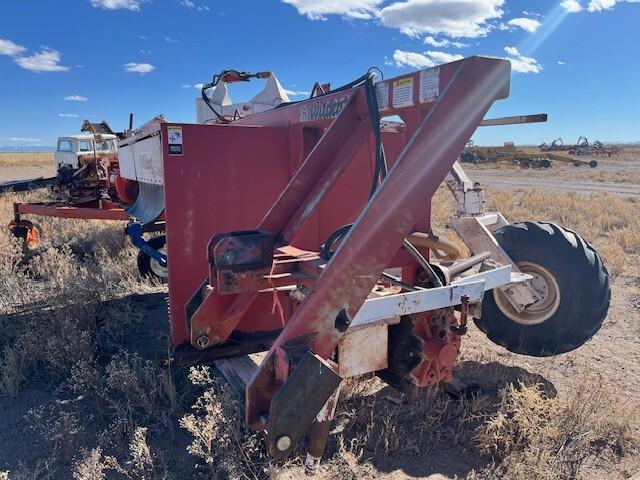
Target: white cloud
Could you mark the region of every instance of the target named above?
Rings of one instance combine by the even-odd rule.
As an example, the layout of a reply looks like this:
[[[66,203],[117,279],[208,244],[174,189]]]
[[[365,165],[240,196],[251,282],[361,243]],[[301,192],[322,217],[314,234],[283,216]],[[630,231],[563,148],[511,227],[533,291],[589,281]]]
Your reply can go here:
[[[3,39],[0,38],[0,55],[5,55],[13,57],[20,54],[26,50],[26,48],[22,46],[18,45],[13,42],[9,40]]]
[[[107,10],[113,10],[124,9],[132,11],[139,11],[142,0],[90,0],[93,7],[97,8],[101,8]]]
[[[188,84],[183,84],[182,87],[183,89],[187,89],[192,88],[192,85]]]
[[[486,35],[492,27],[488,21],[502,17],[504,0],[408,0],[400,2],[395,2],[380,10],[380,17],[383,24],[388,27],[400,29],[404,33],[411,35],[427,34],[441,34],[452,37],[477,37]]]
[[[64,99],[66,101],[85,102],[89,101],[88,100],[88,98],[83,96],[77,95],[72,95],[68,96],[65,96]]]
[[[395,50],[393,56],[394,61],[395,59],[396,66],[400,67],[405,66],[409,66],[415,68],[424,68],[433,66],[433,62],[424,55],[416,52],[409,52],[401,50]]]
[[[426,56],[431,59],[437,64],[441,64],[448,63],[463,59],[463,55],[457,54],[452,54],[444,52],[438,51],[427,51]]]
[[[68,118],[77,118],[78,116],[77,114],[61,113],[58,114],[59,117]]]
[[[616,5],[617,1],[615,0],[591,0],[589,3],[587,8],[589,12],[593,12],[607,10],[612,8]]]
[[[364,19],[369,19],[377,15],[377,8],[384,0],[282,0],[283,2],[291,5],[296,8],[301,15],[304,15],[313,20],[324,20],[329,15],[338,15],[351,18]]]
[[[561,3],[561,7],[563,7],[566,11],[571,13],[580,12],[583,8],[579,1],[575,0],[563,0]]]
[[[542,23],[540,21],[533,19],[520,17],[522,18],[515,18],[508,21],[507,24],[511,26],[520,28],[530,33],[534,33],[541,27]]]
[[[559,65],[566,65],[566,62],[561,60],[558,60],[557,63]]]
[[[516,47],[505,47],[504,50],[508,55],[508,59],[510,60],[513,71],[523,73],[532,73],[536,74],[541,72],[543,68],[536,59],[522,55]]]
[[[204,85],[203,83],[200,83],[193,85],[193,87],[199,90],[203,90],[202,89]]]
[[[55,72],[68,71],[70,67],[60,65],[61,56],[59,52],[51,49],[46,48],[32,55],[15,58],[15,62],[21,67],[27,70],[38,73],[43,72]]]
[[[201,11],[208,11],[210,10],[208,6],[204,5],[197,4],[191,0],[181,0],[180,3],[183,6],[187,8],[196,10]]]
[[[630,3],[640,3],[640,0],[591,0],[589,3],[587,8],[589,12],[597,12],[612,9],[616,4],[625,2]]]
[[[427,36],[422,43],[433,46],[437,48],[447,47],[464,48],[468,47],[469,45],[461,42],[455,41],[451,41],[447,39],[443,39],[439,40],[431,36]]]
[[[32,143],[41,143],[42,139],[37,138],[23,137],[2,137],[4,138],[0,138],[0,141],[5,142],[13,142]]]
[[[309,96],[311,92],[307,91],[298,91],[286,89],[284,89],[284,92],[289,96]]]
[[[123,65],[126,72],[133,73],[138,73],[142,75],[149,73],[155,70],[155,66],[148,63],[128,63]]]
[[[393,57],[396,66],[400,67],[409,66],[415,68],[426,68],[435,66],[440,64],[452,62],[464,58],[462,55],[454,54],[450,54],[445,52],[433,51],[428,51],[423,53],[403,51],[404,50],[395,50]]]
[[[590,0],[586,7],[589,12],[599,12],[609,10],[615,7],[619,3],[640,3],[640,0]],[[583,7],[579,0],[562,0],[561,6],[571,13],[579,12],[583,10]]]

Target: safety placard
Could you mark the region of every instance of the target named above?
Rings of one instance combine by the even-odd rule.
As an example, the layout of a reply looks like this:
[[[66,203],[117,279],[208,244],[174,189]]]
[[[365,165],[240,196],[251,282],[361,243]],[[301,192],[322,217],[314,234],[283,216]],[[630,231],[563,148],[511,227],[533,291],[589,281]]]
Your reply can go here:
[[[174,127],[171,126],[167,127],[168,147],[168,151],[169,155],[183,155],[183,142],[182,127]]]
[[[389,110],[389,94],[388,83],[382,81],[375,84],[375,89],[377,100],[379,110]]]
[[[420,86],[419,99],[420,103],[426,103],[435,102],[439,96],[439,67],[420,71]]]
[[[413,105],[413,100],[414,84],[413,77],[407,77],[409,78],[398,79],[393,82],[393,107],[396,108],[411,106]]]

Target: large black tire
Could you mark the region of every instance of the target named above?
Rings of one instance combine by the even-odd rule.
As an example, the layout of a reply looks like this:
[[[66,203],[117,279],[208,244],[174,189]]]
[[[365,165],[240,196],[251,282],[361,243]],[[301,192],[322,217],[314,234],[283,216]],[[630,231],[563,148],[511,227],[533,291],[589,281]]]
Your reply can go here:
[[[511,310],[503,294],[497,289],[486,294],[483,303],[482,318],[474,321],[491,341],[515,353],[534,356],[549,356],[574,350],[592,337],[600,328],[609,308],[611,294],[608,273],[599,255],[587,242],[574,232],[551,223],[541,222],[523,222],[503,227],[493,234],[500,245],[525,273],[536,273],[538,283],[542,279],[543,291],[547,292],[547,299],[537,306],[529,307],[522,315]]]
[[[162,268],[157,261],[153,259],[143,252],[139,250],[137,260],[138,270],[143,277],[154,278],[163,283],[168,283],[168,273],[166,268]],[[148,240],[148,244],[156,250],[163,250],[166,244],[166,235],[159,235]]]

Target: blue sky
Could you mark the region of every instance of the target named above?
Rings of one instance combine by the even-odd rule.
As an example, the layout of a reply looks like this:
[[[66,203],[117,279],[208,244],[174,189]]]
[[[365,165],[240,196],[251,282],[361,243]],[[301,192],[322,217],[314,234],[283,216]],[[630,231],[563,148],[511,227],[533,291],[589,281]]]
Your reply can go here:
[[[379,66],[389,78],[410,70],[476,54],[509,57],[514,65],[511,99],[496,103],[492,116],[546,112],[551,116],[549,124],[480,129],[474,137],[476,142],[497,144],[506,140],[535,144],[561,136],[569,143],[581,136],[606,141],[640,141],[640,0],[575,0],[526,2],[515,0],[38,0],[28,2],[4,2],[0,27],[0,145],[54,145],[56,136],[76,132],[85,117],[96,121],[105,119],[118,128],[125,128],[131,111],[139,124],[162,112],[172,121],[195,122],[194,98],[200,93],[193,86],[210,80],[213,74],[228,68],[252,71],[273,70],[285,88],[295,92],[308,92],[316,80],[337,86],[359,76],[371,65]],[[233,101],[246,100],[258,86],[232,86]]]

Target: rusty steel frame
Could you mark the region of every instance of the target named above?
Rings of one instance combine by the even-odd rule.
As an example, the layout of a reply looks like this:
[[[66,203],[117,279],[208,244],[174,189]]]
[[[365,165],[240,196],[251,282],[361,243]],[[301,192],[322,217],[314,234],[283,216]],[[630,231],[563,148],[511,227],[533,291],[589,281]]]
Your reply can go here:
[[[331,356],[346,330],[339,325],[337,319],[349,323],[354,318],[375,284],[380,274],[388,265],[400,246],[417,222],[424,205],[433,196],[472,134],[494,101],[508,96],[510,68],[508,62],[475,57],[458,63],[456,72],[443,90],[439,100],[424,118],[379,189],[362,212],[355,224],[318,278],[312,292],[308,295],[277,338],[246,391],[246,420],[251,427],[270,431],[273,418],[269,413],[272,398],[296,367],[287,353],[287,349],[293,342],[326,359]],[[269,450],[274,453],[277,440],[268,435]],[[304,203],[299,209],[313,208],[313,204]],[[290,186],[280,197],[287,197]],[[269,215],[277,211],[278,202]]]
[[[172,316],[172,343],[177,348],[188,342],[204,354],[225,344],[235,331],[256,332],[259,325],[274,325],[261,318],[265,307],[264,292],[272,291],[274,300],[288,289],[304,286],[299,305],[291,306],[282,317],[282,328],[246,389],[245,415],[249,427],[267,432],[267,449],[281,457],[291,450],[282,448],[289,421],[278,416],[288,401],[301,398],[302,390],[312,390],[334,368],[330,360],[385,268],[402,266],[402,280],[415,278],[416,262],[404,252],[404,260],[398,260],[404,239],[428,225],[431,199],[494,101],[509,96],[510,65],[507,60],[473,57],[439,67],[438,94],[427,103],[419,99],[418,88],[413,88],[413,100],[396,108],[392,82],[411,79],[412,85],[421,86],[423,72],[415,72],[382,82],[377,87],[389,101],[383,115],[400,115],[405,123],[388,175],[370,199],[356,204],[355,221],[328,262],[301,248],[295,252],[306,226],[320,214],[327,215],[321,204],[358,156],[366,144],[371,157],[374,130],[370,115],[369,92],[363,84],[240,119],[226,126],[185,126],[185,131],[195,135],[185,140],[185,151],[206,151],[206,138],[221,138],[224,130],[229,129],[229,148],[237,148],[247,126],[254,128],[253,139],[262,131],[262,141],[278,138],[279,146],[288,140],[290,149],[300,153],[300,163],[284,147],[280,155],[285,162],[288,154],[291,170],[272,205],[255,224],[256,233],[271,235],[274,244],[272,269],[268,272],[262,262],[260,268],[230,271],[229,275],[237,280],[229,291],[217,290],[220,251],[221,231],[207,232],[209,259],[209,273],[196,287],[193,273],[179,265],[172,276],[176,282],[189,277],[189,288],[180,290],[180,301],[171,303],[184,310]],[[178,178],[177,161],[164,156],[164,168],[177,178],[165,175],[167,206],[176,207],[167,220],[170,251],[183,247],[172,231],[185,223],[180,215],[179,186],[189,185],[189,172]],[[193,174],[212,171],[201,155],[194,153],[187,161],[196,163]],[[305,372],[323,371],[304,383],[296,374],[304,364]],[[315,128],[319,135],[307,150],[303,135]],[[297,441],[301,425],[296,425],[290,440]],[[195,201],[189,204],[190,212],[199,207]],[[317,386],[324,395],[330,395],[326,388]],[[182,259],[188,264],[195,252]],[[463,290],[471,286],[462,286],[451,289]]]
[[[368,139],[371,127],[366,118],[366,106],[363,88],[340,94],[346,98],[345,107],[313,149],[280,196],[258,226],[258,230],[268,231],[285,243],[291,240],[292,235],[310,218],[321,200],[344,169],[361,144]],[[207,295],[190,318],[192,346],[201,347],[225,341],[258,295],[257,291],[243,292],[236,297],[223,316],[214,323],[210,321],[221,299],[218,295]]]
[[[14,203],[14,217],[19,221],[22,215],[33,215],[72,219],[85,219],[123,221],[129,220],[129,216],[123,207],[117,204],[108,200],[92,200],[92,201],[75,205],[70,205],[67,203],[49,203],[45,202],[35,203]]]

